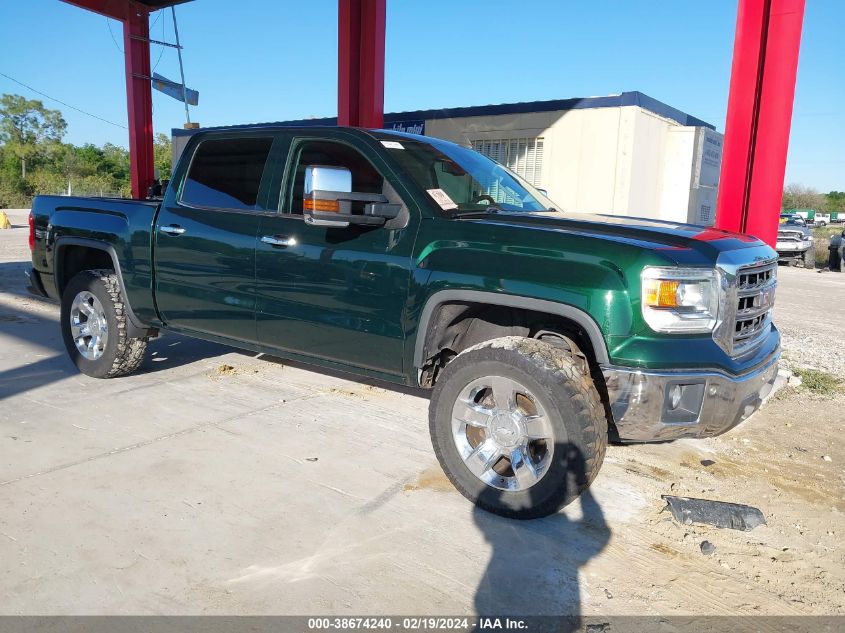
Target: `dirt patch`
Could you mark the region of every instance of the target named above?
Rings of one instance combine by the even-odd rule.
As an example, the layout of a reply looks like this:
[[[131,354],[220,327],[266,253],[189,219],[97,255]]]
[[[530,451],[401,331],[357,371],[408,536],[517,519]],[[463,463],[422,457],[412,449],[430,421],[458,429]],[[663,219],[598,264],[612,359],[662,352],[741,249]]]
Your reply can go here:
[[[334,387],[324,390],[324,392],[334,395],[338,395],[344,397],[356,399],[366,399],[366,395],[360,392],[353,389],[337,387]]]
[[[628,460],[624,466],[625,471],[629,473],[652,479],[656,481],[664,481],[672,477],[672,473],[668,470],[657,466],[640,463],[634,460]]]
[[[432,490],[440,492],[455,492],[455,488],[445,475],[439,466],[432,466],[419,474],[415,481],[405,484],[404,488],[405,492],[421,490]]]
[[[678,558],[682,557],[682,553],[675,549],[660,543],[654,543],[649,548],[653,550],[667,556],[674,558]]]
[[[643,600],[659,613],[690,609],[690,600],[704,588],[721,602],[711,612],[783,614],[845,614],[845,553],[840,544],[845,527],[845,448],[840,439],[845,431],[845,395],[820,396],[807,390],[790,388],[771,401],[760,412],[728,434],[716,438],[651,446],[611,447],[601,477],[624,472],[639,492],[655,501],[639,513],[636,524],[614,529],[613,555],[618,551],[620,570],[631,567],[648,578]],[[681,525],[672,518],[656,500],[670,489],[673,494],[752,505],[761,509],[768,523],[745,532],[702,525]],[[612,588],[615,596],[638,594],[636,585],[622,581]],[[700,546],[706,540],[716,547],[710,555],[704,555]]]

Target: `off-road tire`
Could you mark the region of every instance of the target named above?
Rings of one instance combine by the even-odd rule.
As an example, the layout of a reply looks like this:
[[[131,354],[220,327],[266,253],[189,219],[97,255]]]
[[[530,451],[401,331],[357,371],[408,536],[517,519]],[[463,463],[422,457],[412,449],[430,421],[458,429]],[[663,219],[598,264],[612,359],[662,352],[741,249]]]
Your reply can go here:
[[[808,250],[804,252],[803,257],[803,264],[806,269],[815,269],[816,265],[816,248],[813,244]]]
[[[132,338],[128,334],[126,309],[118,278],[112,269],[84,270],[74,276],[67,285],[62,296],[60,322],[64,342],[70,358],[81,372],[94,378],[113,378],[122,376],[135,372],[143,361],[147,345],[148,338]],[[89,360],[82,355],[77,348],[71,332],[70,317],[70,310],[75,297],[85,290],[95,296],[103,306],[108,326],[108,336],[102,356],[95,360]]]
[[[444,367],[433,390],[429,411],[430,430],[434,451],[446,475],[458,491],[479,507],[494,514],[516,519],[535,519],[555,513],[578,497],[594,480],[603,462],[608,440],[608,424],[598,392],[589,374],[585,374],[571,352],[534,339],[519,337],[504,337],[485,342],[465,350]],[[486,376],[503,376],[523,384],[540,402],[554,430],[554,450],[549,468],[536,484],[524,490],[505,491],[486,484],[469,470],[459,452],[452,434],[453,407],[462,390],[473,381]]]

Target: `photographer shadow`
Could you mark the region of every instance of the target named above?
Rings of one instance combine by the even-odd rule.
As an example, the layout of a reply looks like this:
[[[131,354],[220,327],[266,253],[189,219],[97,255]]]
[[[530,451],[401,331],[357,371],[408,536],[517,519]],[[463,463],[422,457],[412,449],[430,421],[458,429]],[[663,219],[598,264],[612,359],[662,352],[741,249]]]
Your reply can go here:
[[[581,597],[578,571],[593,557],[602,551],[609,541],[611,533],[599,504],[587,487],[580,495],[581,518],[572,518],[579,503],[575,502],[565,510],[541,519],[522,521],[499,517],[476,507],[474,521],[492,548],[491,557],[475,593],[475,610],[479,617],[526,616],[557,616],[554,628],[558,631],[577,630],[581,613]],[[565,459],[570,481],[581,488],[586,482],[583,456],[578,448],[568,443],[555,445],[555,458]],[[503,492],[488,487],[482,495],[482,500],[495,501]]]

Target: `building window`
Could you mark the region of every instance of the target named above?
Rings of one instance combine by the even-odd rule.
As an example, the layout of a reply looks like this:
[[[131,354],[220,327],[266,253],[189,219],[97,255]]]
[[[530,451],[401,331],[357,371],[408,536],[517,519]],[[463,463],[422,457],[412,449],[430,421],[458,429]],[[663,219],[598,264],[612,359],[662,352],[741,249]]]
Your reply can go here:
[[[471,142],[474,150],[505,166],[531,184],[537,186],[541,185],[544,138],[540,137],[536,138],[521,138],[490,140],[475,140]]]

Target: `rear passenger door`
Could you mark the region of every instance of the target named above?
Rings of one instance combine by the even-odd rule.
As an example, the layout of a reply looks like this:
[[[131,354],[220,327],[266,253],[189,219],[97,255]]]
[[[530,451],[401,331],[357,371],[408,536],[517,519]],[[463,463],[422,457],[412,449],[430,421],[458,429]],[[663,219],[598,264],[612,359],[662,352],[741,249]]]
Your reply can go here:
[[[279,213],[262,217],[256,256],[257,327],[259,340],[263,345],[312,357],[319,360],[341,363],[395,376],[401,376],[404,339],[404,309],[409,287],[412,248],[419,221],[419,211],[401,185],[396,182],[377,152],[337,133],[336,138],[292,138],[286,175],[279,189]],[[403,204],[408,212],[408,222],[401,228],[351,226],[344,228],[330,228],[305,224],[302,213],[305,168],[309,165],[342,166],[352,171],[352,191],[385,194],[390,201]]]
[[[274,137],[266,134],[230,134],[206,136],[194,145],[185,174],[175,176],[182,185],[169,192],[156,223],[154,252],[157,307],[165,324],[172,328],[199,332],[249,342],[256,341],[255,316],[255,242],[262,215],[266,211],[269,180],[268,164]]]

